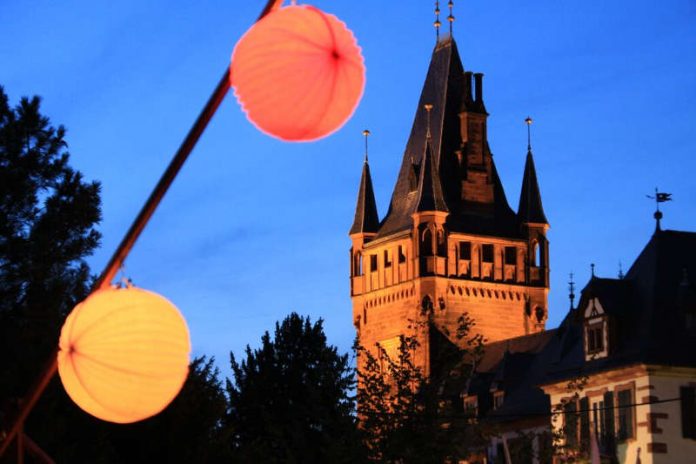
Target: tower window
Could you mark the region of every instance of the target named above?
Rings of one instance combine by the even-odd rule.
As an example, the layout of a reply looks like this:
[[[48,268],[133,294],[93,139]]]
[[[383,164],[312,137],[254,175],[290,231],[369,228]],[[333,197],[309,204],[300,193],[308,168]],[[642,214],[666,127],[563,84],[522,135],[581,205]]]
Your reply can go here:
[[[463,241],[459,242],[459,259],[464,260],[470,260],[471,258],[471,243],[469,242],[468,242]]]
[[[536,307],[535,311],[535,315],[538,323],[542,323],[544,319],[545,315],[545,313],[544,309],[540,307]]]
[[[384,267],[387,268],[391,267],[392,263],[391,253],[390,250],[384,250]]]
[[[363,275],[363,263],[362,254],[359,252],[355,254],[354,270],[354,274],[355,276],[359,276]]]
[[[433,256],[433,250],[432,235],[431,230],[427,229],[422,233],[421,250],[421,256]]]
[[[373,272],[377,270],[378,266],[378,257],[376,254],[372,254],[371,256],[370,254],[370,271]]]
[[[494,246],[489,244],[485,244],[487,245],[482,245],[482,260],[483,262],[492,263],[494,262]]]
[[[515,265],[517,262],[517,248],[515,247],[505,247],[505,264],[508,265]]]
[[[404,247],[401,245],[399,245],[398,248],[398,255],[399,263],[405,263],[406,261],[406,256],[404,251]]]

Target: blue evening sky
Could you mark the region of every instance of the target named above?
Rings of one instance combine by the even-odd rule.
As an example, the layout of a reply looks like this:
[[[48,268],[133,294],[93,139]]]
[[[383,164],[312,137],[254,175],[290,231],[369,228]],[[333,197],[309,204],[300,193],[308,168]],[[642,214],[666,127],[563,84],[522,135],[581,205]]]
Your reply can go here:
[[[526,148],[525,116],[532,115],[534,153],[545,210],[550,222],[552,282],[549,327],[555,327],[566,312],[568,272],[575,271],[580,288],[586,283],[593,261],[600,276],[616,276],[620,261],[625,271],[654,231],[654,204],[644,197],[657,187],[674,195],[674,201],[664,205],[665,228],[696,231],[696,1],[627,1],[489,0],[455,2],[455,36],[466,69],[485,73],[484,96],[489,113],[489,140],[511,206],[517,206]],[[323,318],[329,340],[347,352],[354,336],[349,293],[349,236],[363,156],[362,129],[371,129],[370,158],[379,211],[385,214],[434,44],[432,1],[318,1],[313,4],[343,19],[356,34],[368,66],[365,96],[352,119],[335,135],[311,144],[287,144],[262,135],[247,122],[231,92],[127,261],[126,273],[140,286],[168,296],[181,310],[190,324],[194,354],[214,355],[227,376],[229,351],[240,354],[247,343],[257,347],[261,334],[291,311]],[[102,247],[89,261],[95,273],[102,269],[226,68],[235,43],[259,13],[264,1],[3,0],[0,5],[0,80],[14,105],[21,96],[39,94],[53,123],[66,125],[73,166],[103,185]]]

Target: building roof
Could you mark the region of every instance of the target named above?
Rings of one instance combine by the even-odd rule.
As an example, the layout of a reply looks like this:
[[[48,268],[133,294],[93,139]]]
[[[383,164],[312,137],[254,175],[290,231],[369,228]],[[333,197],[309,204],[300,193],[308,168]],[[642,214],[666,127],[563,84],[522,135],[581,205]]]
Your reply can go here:
[[[657,230],[623,279],[606,279],[593,277],[583,290],[578,309],[570,311],[558,330],[553,348],[556,352],[554,361],[548,368],[544,383],[553,383],[579,375],[614,369],[639,363],[655,365],[696,367],[696,332],[686,324],[686,312],[696,313],[696,300],[690,297],[696,293],[696,280],[688,277],[696,275],[696,233],[665,230]],[[590,299],[598,299],[608,318],[610,338],[608,357],[585,361],[583,336],[584,310]]]
[[[527,153],[518,210],[518,216],[522,222],[544,224],[548,224],[542,205],[540,190],[538,185],[536,171],[531,149],[531,147]]]
[[[431,135],[431,153],[434,168],[440,180],[440,187],[446,208],[450,213],[448,220],[452,230],[489,235],[517,237],[520,233],[519,222],[516,215],[509,206],[503,188],[492,160],[491,179],[493,183],[494,201],[484,212],[467,210],[461,199],[462,183],[460,167],[456,152],[462,148],[459,113],[465,111],[486,114],[483,99],[475,100],[470,95],[470,72],[465,74],[455,41],[451,39],[446,39],[436,44],[415,114],[413,125],[404,153],[401,166],[391,199],[389,209],[379,228],[378,237],[386,236],[413,227],[412,214],[418,210],[420,201],[424,197],[418,185],[414,185],[414,173],[419,175],[423,169],[429,127]],[[432,105],[429,123],[427,112],[422,109],[427,104]],[[490,157],[490,149],[484,139],[483,150]]]
[[[364,233],[373,233],[377,232],[379,225],[379,220],[370,172],[369,165],[366,158],[364,163],[361,178],[356,206],[354,221],[349,234]]]

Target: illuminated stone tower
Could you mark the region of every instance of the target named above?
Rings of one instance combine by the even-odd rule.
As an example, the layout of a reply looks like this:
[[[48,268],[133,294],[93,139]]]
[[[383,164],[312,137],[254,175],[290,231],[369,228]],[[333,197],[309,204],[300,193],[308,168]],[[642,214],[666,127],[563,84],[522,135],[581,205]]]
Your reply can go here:
[[[386,217],[379,221],[367,158],[364,163],[354,222],[350,230],[352,243],[350,272],[353,319],[361,344],[368,348],[380,343],[389,352],[397,346],[399,335],[406,333],[408,321],[418,317],[421,307],[432,308],[433,318],[446,335],[454,333],[460,315],[467,312],[476,322],[476,330],[490,342],[542,331],[546,324],[549,281],[547,230],[549,226],[543,210],[532,153],[528,149],[518,209],[515,213],[508,204],[487,140],[487,114],[483,97],[483,75],[464,70],[454,40],[448,38],[438,42],[434,50]],[[425,366],[430,366],[427,348],[420,356]]]

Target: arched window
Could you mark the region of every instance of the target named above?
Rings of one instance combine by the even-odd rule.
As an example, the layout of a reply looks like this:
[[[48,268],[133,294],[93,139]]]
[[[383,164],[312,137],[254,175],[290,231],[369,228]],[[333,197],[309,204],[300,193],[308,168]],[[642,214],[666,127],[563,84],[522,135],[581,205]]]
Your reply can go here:
[[[354,254],[354,276],[359,276],[363,275],[363,258],[362,253],[358,252]]]
[[[420,246],[421,256],[433,256],[433,247],[432,234],[430,229],[425,229],[422,235],[422,238]]]
[[[539,243],[536,239],[532,243],[531,265],[534,266],[540,266],[541,262],[540,249]]]

